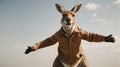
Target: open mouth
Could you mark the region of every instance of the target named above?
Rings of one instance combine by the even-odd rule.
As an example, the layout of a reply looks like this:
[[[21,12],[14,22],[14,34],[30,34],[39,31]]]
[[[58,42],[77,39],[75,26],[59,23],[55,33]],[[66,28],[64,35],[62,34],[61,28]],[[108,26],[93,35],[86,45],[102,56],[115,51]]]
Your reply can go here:
[[[72,21],[70,22],[64,21],[64,22],[63,26],[67,29],[71,29],[72,25],[73,27]]]
[[[66,28],[71,28],[72,26],[72,24],[68,25],[65,25]]]

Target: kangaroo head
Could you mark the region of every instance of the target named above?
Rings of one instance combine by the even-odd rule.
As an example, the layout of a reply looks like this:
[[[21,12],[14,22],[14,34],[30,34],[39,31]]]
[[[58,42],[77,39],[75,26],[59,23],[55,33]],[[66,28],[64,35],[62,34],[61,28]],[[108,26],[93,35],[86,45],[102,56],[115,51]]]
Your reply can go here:
[[[61,22],[62,26],[66,28],[66,29],[70,29],[76,24],[75,13],[78,12],[82,4],[78,4],[74,6],[71,10],[66,10],[63,5],[61,5],[57,3],[55,5],[58,11],[59,12],[63,15],[62,16]]]

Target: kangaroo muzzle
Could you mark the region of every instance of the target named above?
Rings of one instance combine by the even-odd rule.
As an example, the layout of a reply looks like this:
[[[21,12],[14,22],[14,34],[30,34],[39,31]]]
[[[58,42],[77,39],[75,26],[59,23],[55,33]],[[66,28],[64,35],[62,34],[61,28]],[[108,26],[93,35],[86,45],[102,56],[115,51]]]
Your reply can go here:
[[[66,25],[71,25],[71,19],[68,18],[64,21],[66,21]]]

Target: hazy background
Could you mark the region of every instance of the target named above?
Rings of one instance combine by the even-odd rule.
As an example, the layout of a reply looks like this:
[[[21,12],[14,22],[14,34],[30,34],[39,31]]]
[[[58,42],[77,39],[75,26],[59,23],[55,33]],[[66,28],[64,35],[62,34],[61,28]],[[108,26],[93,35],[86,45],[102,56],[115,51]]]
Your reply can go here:
[[[35,43],[44,39],[50,36],[60,29],[61,25],[60,24],[61,15],[56,9],[54,5],[57,2],[62,4],[66,7],[65,8],[70,10],[72,7],[78,3],[82,2],[83,4],[80,10],[76,15],[76,17],[78,21],[78,26],[85,30],[90,32],[94,32],[105,35],[113,34],[113,35],[116,39],[116,43],[104,43],[106,42],[98,43],[90,43],[86,41],[82,41],[84,52],[86,55],[89,61],[90,65],[90,67],[120,67],[120,18],[120,0],[0,0],[0,67],[52,67],[52,64],[54,60],[57,55],[57,47],[58,45],[56,44],[53,46],[41,49],[35,52],[33,52],[27,55],[24,54],[25,49],[28,48],[25,46],[31,46],[35,44]]]

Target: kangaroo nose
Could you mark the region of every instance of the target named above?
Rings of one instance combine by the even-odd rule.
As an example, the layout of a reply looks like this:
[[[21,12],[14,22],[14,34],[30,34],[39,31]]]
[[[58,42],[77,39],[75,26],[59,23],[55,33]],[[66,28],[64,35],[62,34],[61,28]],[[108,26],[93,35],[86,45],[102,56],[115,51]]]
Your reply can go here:
[[[68,25],[72,24],[70,23],[71,19],[67,18],[69,19],[66,19],[67,25]]]
[[[68,22],[70,22],[72,20],[68,18],[68,19],[65,20]]]

